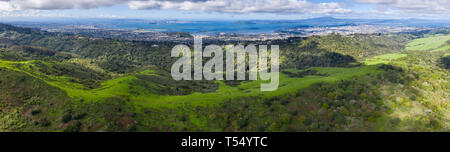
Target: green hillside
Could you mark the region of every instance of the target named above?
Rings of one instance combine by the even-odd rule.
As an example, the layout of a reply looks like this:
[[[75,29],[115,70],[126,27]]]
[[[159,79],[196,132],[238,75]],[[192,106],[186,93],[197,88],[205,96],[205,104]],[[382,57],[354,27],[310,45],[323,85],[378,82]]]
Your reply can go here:
[[[176,44],[162,43],[156,48],[152,46],[155,42],[134,42],[109,39],[96,39],[71,35],[57,34],[0,24],[0,47],[0,85],[0,131],[448,131],[449,123],[449,98],[448,51],[441,49],[449,46],[445,35],[429,35],[425,38],[409,34],[371,35],[359,35],[343,36],[339,35],[317,36],[302,39],[280,40],[272,42],[280,45],[281,65],[279,89],[272,92],[260,92],[261,81],[244,81],[240,82],[218,81],[174,81],[170,75],[170,66],[177,59],[170,57],[170,48]]]
[[[424,38],[417,39],[412,41],[407,44],[406,49],[409,50],[415,50],[420,51],[429,50],[438,52],[439,51],[449,51],[450,49],[450,35],[448,34],[446,35],[442,34],[438,34],[436,35],[428,35]]]

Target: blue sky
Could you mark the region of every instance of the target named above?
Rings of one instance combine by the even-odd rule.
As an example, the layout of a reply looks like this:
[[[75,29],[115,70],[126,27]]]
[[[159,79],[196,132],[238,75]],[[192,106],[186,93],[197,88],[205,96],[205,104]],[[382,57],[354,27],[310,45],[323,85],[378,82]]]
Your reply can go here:
[[[6,20],[36,19],[53,18],[128,18],[151,19],[170,19],[193,20],[232,20],[255,19],[299,19],[326,16],[330,16],[342,18],[390,18],[403,19],[407,18],[444,19],[448,19],[450,12],[450,0],[80,0],[76,1],[62,0],[0,0],[0,18]]]

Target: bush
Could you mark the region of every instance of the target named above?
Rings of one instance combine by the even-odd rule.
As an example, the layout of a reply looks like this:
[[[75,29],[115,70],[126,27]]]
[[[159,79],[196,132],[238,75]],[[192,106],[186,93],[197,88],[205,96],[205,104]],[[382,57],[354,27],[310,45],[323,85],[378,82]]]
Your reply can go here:
[[[82,114],[78,114],[73,117],[74,120],[78,120],[82,119],[88,115],[85,113],[80,113]]]
[[[39,121],[40,126],[45,127],[47,127],[51,125],[51,122],[45,118],[43,118],[43,119]]]
[[[30,112],[31,116],[32,114],[33,116],[41,113],[41,109],[34,109]]]
[[[71,113],[67,113],[63,115],[61,121],[64,123],[66,123],[72,120],[72,114]]]
[[[81,126],[82,126],[81,122],[77,121],[75,122],[64,129],[64,132],[79,132],[81,130]]]

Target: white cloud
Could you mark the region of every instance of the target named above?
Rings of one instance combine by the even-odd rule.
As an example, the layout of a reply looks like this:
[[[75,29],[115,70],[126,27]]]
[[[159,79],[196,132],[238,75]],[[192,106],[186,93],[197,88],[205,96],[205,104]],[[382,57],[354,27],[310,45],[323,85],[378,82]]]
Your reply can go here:
[[[299,14],[322,15],[355,15],[363,13],[371,13],[368,15],[377,15],[385,17],[411,17],[444,16],[440,18],[445,18],[450,16],[450,0],[340,0],[344,3],[331,2],[321,3],[313,2],[313,0],[0,0],[0,14],[6,16],[13,13],[4,13],[7,12],[16,12],[34,10],[51,10],[74,9],[87,9],[117,5],[128,5],[130,8],[138,10],[161,9],[166,9],[194,11],[232,13],[262,13],[285,14]],[[355,12],[345,5],[345,1],[353,1],[360,4],[368,4],[374,6],[372,9],[364,10],[355,9]]]
[[[137,9],[174,9],[194,11],[211,11],[215,12],[238,13],[315,13],[319,14],[340,13],[348,13],[352,11],[344,8],[341,4],[337,3],[324,3],[316,4],[312,3],[302,0],[301,1],[295,0],[222,0],[192,1],[170,1],[151,0],[147,1],[133,1],[129,2],[130,8]]]
[[[319,14],[340,13],[348,13],[352,11],[350,9],[346,9],[339,3],[321,3],[317,4],[309,2],[305,0],[78,0],[74,1],[68,0],[0,0],[0,11],[32,10],[43,10],[66,9],[86,9],[123,4],[127,5],[133,9],[174,9],[192,11],[209,11],[216,12],[239,13],[257,13],[261,12],[268,13],[315,13]]]
[[[85,9],[94,8],[102,6],[110,6],[127,2],[127,0],[78,0],[74,1],[68,0],[0,0],[0,10],[7,11],[21,10],[40,9],[44,10],[63,9]]]
[[[361,3],[373,4],[378,6],[380,8],[384,8],[385,10],[389,9],[393,9],[402,11],[405,13],[412,13],[433,14],[449,14],[450,12],[450,0],[355,0],[356,2]]]

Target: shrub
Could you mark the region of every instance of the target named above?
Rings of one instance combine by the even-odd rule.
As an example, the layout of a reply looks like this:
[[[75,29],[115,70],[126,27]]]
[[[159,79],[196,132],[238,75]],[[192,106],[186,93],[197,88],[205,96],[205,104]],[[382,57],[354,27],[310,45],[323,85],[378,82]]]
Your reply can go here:
[[[40,126],[45,127],[47,127],[51,125],[51,122],[45,118],[41,119],[39,122]]]
[[[67,113],[63,115],[61,121],[64,123],[66,123],[72,120],[72,114],[71,113]]]
[[[35,115],[40,114],[42,112],[41,109],[34,109],[29,113],[34,116]]]
[[[82,126],[81,122],[77,121],[73,123],[64,129],[64,132],[79,132],[81,130],[81,126]]]

